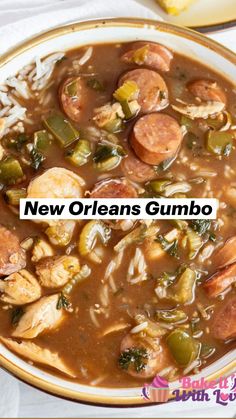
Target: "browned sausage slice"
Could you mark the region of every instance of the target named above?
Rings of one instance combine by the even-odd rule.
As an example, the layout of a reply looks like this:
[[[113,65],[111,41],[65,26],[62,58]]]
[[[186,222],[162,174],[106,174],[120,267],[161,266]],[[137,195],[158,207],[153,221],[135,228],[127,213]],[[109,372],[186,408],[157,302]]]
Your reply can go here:
[[[138,65],[144,65],[149,66],[157,70],[160,70],[165,72],[169,71],[171,62],[173,58],[173,53],[169,49],[162,45],[155,43],[137,42],[132,45],[131,50],[130,50],[124,54],[121,58],[123,62],[130,63],[134,63]]]
[[[213,263],[216,268],[221,268],[225,266],[229,265],[235,262],[236,262],[236,236],[233,236],[227,240],[223,246],[216,253],[213,258]]]
[[[129,151],[129,153],[127,157],[122,160],[121,167],[124,174],[124,175],[130,179],[135,182],[146,182],[151,180],[157,177],[157,175],[153,167],[143,162],[138,158],[135,155],[132,151]]]
[[[224,92],[220,86],[219,88],[218,83],[207,80],[197,80],[188,84],[188,89],[194,96],[199,98],[204,101],[214,101],[219,102],[226,103],[226,96]]]
[[[6,276],[18,271],[26,266],[26,257],[25,252],[20,246],[19,238],[9,230],[4,227],[5,226],[0,225],[0,238],[1,236],[0,245],[0,276]]]
[[[134,187],[128,183],[125,179],[121,179],[117,178],[119,179],[113,179],[105,180],[96,184],[91,192],[90,198],[135,198],[137,197],[137,193]]]
[[[160,110],[164,108],[168,105],[168,89],[166,84],[163,78],[156,72],[151,70],[145,69],[136,69],[126,73],[120,78],[119,82],[119,86],[128,81],[132,81],[136,83],[139,89],[139,92],[137,100],[140,106],[143,113],[147,113]]]
[[[83,79],[80,77],[76,77],[74,78],[68,78],[62,82],[59,91],[59,96],[62,108],[65,113],[68,117],[74,121],[78,122],[80,118],[81,111],[82,93],[84,85],[83,84]]]
[[[222,307],[217,313],[214,318],[212,326],[212,332],[214,336],[216,339],[225,340],[236,338],[236,295],[233,295],[226,303],[223,303]]]
[[[157,165],[163,161],[172,157],[175,155],[182,141],[182,134],[181,129],[177,121],[172,117],[166,114],[152,113],[144,116],[139,119],[134,126],[130,141],[133,148],[138,157],[144,162],[151,165]]]
[[[218,271],[209,278],[206,281],[203,285],[203,287],[207,293],[209,297],[216,297],[222,293],[226,290],[233,284],[236,282],[236,263],[227,266]]]

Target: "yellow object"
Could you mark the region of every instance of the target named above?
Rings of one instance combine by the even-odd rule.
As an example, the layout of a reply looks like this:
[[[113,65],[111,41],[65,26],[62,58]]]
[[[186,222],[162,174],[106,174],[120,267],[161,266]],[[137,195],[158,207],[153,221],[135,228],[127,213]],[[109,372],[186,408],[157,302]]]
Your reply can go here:
[[[173,15],[177,15],[188,7],[195,0],[157,0],[157,1],[162,8],[168,13]]]

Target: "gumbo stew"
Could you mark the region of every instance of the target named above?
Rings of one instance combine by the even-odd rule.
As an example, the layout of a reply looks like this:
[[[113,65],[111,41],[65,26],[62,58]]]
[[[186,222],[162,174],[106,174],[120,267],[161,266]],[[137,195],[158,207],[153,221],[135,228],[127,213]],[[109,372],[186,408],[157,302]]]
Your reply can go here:
[[[131,387],[152,379],[157,373],[171,381],[190,373],[196,373],[235,347],[236,327],[236,121],[236,90],[225,78],[201,64],[181,56],[161,45],[149,42],[135,42],[127,44],[110,44],[89,46],[63,53],[56,53],[30,64],[0,87],[0,158],[1,210],[0,243],[0,338],[2,343],[16,354],[48,371],[78,382],[98,386]],[[24,197],[34,198],[125,197],[216,197],[221,202],[217,220],[170,221],[134,222],[130,220],[98,221],[49,220],[45,223],[19,220],[19,200]]]

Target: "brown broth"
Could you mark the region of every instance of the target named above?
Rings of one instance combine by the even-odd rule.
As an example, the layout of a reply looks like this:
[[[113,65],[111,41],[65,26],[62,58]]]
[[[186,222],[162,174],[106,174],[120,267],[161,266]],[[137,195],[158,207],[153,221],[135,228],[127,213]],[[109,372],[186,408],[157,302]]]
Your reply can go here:
[[[167,254],[158,262],[148,262],[149,279],[135,285],[129,284],[126,279],[129,263],[134,256],[136,245],[130,245],[124,255],[121,266],[114,275],[114,281],[118,292],[109,291],[109,304],[107,317],[101,314],[97,315],[99,327],[93,324],[89,309],[100,303],[100,293],[104,285],[104,273],[108,264],[115,255],[113,247],[125,233],[113,230],[111,240],[105,250],[102,265],[90,263],[86,258],[79,257],[81,264],[88,263],[92,270],[92,275],[86,280],[75,287],[71,295],[73,313],[65,312],[65,321],[55,330],[47,331],[32,340],[37,344],[58,353],[77,375],[75,381],[88,384],[105,374],[105,379],[98,385],[113,387],[130,387],[141,384],[144,380],[130,376],[118,366],[121,340],[135,324],[131,313],[146,309],[151,315],[158,309],[173,309],[173,303],[158,299],[155,293],[156,279],[165,271],[175,271],[181,264],[190,263],[186,256],[186,252],[181,253],[180,259],[175,259]],[[212,192],[212,197],[219,197],[220,201],[225,203],[226,207],[219,210],[218,216],[224,223],[216,233],[217,239],[223,243],[228,238],[236,234],[236,198],[234,204],[225,193],[227,186],[236,184],[236,154],[235,146],[229,157],[218,158],[207,152],[205,146],[205,135],[195,122],[194,130],[198,143],[197,149],[189,149],[187,137],[183,140],[180,152],[168,171],[156,176],[163,179],[167,175],[174,180],[183,177],[188,181],[197,177],[204,177],[203,184],[192,183],[192,189],[187,197],[202,197],[206,193],[206,184]],[[89,78],[94,77],[104,84],[105,92],[93,92],[84,98],[84,106],[79,124],[72,122],[86,137],[86,128],[93,126],[93,108],[101,106],[110,101],[121,74],[138,66],[122,63],[120,59],[123,52],[128,50],[127,44],[119,45],[107,44],[94,46],[92,58],[82,68],[82,73]],[[231,114],[235,125],[236,111],[235,107],[236,93],[230,83],[216,72],[190,59],[175,54],[169,73],[160,73],[166,81],[170,95],[170,104],[178,97],[189,103],[193,99],[185,87],[188,82],[195,79],[210,79],[217,82],[227,95],[227,109]],[[28,116],[33,120],[32,124],[25,123],[25,132],[30,137],[36,131],[42,128],[42,117],[52,111],[59,110],[58,89],[65,76],[73,76],[77,74],[72,63],[82,55],[84,48],[66,52],[66,59],[56,64],[52,77],[52,83],[47,92],[51,97],[46,105],[40,104],[36,98],[32,100],[21,100],[21,104],[28,108]],[[80,175],[86,182],[86,190],[91,190],[100,175],[94,168],[92,160],[84,166],[77,168],[64,159],[64,150],[54,141],[45,154],[46,158],[37,172],[28,166],[24,165],[25,180],[18,187],[27,187],[31,179],[43,173],[46,169],[56,166],[67,168]],[[43,226],[27,221],[19,221],[18,217],[5,202],[3,188],[0,200],[1,223],[12,230],[22,240],[28,237],[45,237]],[[215,352],[210,358],[202,361],[201,368],[213,362],[235,347],[235,342],[223,342],[214,338],[211,332],[212,319],[207,320],[201,319],[197,329],[204,331],[199,341],[214,346]],[[205,307],[214,305],[214,314],[218,312],[235,292],[234,288],[222,298],[209,299],[200,284],[196,290],[195,300],[192,304],[179,307],[191,318],[199,302]],[[10,337],[14,328],[11,324],[11,316],[12,308],[4,310],[5,303],[0,304],[0,335]],[[191,262],[196,268],[207,272],[201,280],[215,272],[211,257],[202,262],[197,258]],[[128,123],[123,132],[117,135],[120,144],[127,150],[129,136],[136,119]],[[120,322],[129,324],[126,329],[103,337],[103,332],[107,327]],[[172,229],[171,225],[166,221],[160,221],[160,235]],[[168,106],[163,112],[173,116],[180,122],[181,116]],[[84,223],[78,225],[72,239],[72,245],[76,243]],[[124,175],[120,166],[109,173],[112,177]],[[29,250],[27,268],[34,273],[35,266],[30,259]],[[229,178],[225,177],[226,165],[233,169]],[[205,177],[199,173],[210,171],[217,175],[210,177]],[[47,295],[59,291],[43,288],[43,294]],[[3,140],[4,147],[14,134],[10,133]],[[55,246],[56,254],[63,254],[65,249]],[[19,158],[19,152],[7,149],[13,155]],[[77,245],[70,254],[78,256]],[[171,360],[181,375],[182,369]],[[145,252],[144,244],[140,244],[139,248]],[[54,373],[52,369],[41,367]],[[162,341],[165,348],[165,337]],[[23,148],[21,156],[26,152]]]

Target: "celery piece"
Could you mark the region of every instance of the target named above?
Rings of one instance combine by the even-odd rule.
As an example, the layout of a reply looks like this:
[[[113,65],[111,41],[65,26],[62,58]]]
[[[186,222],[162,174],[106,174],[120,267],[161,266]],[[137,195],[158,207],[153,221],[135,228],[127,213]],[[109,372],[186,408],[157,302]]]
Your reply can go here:
[[[91,150],[90,143],[88,140],[84,140],[80,139],[73,150],[70,150],[67,154],[66,158],[71,163],[76,166],[81,166],[87,163],[91,154]]]
[[[9,205],[13,205],[15,206],[19,205],[20,199],[22,198],[26,198],[27,194],[26,189],[8,189],[5,194],[6,200]]]
[[[113,94],[113,96],[118,102],[129,101],[136,99],[139,92],[139,89],[136,83],[137,82],[131,81],[133,80],[129,80],[125,82],[124,81],[123,85],[118,88]]]

